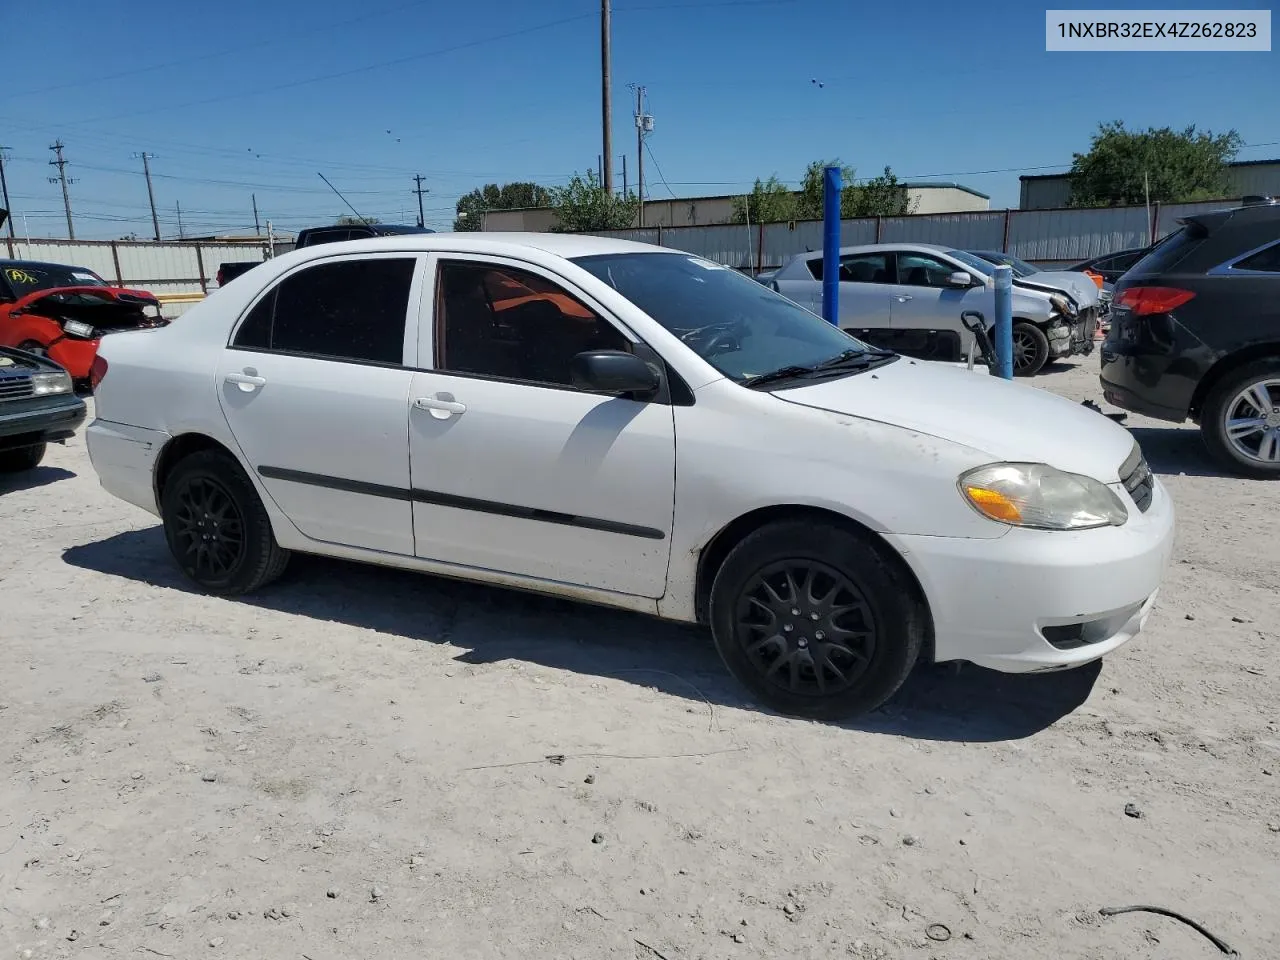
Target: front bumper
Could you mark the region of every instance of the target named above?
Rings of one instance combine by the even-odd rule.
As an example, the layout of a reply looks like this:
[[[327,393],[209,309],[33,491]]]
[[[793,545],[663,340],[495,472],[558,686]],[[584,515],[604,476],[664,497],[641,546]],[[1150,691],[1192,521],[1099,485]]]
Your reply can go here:
[[[994,540],[892,535],[888,536],[921,581],[934,619],[936,661],[965,660],[1003,672],[1041,672],[1075,667],[1097,660],[1132,639],[1144,626],[1172,556],[1175,524],[1174,506],[1163,485],[1156,481],[1149,511],[1141,513],[1119,483],[1113,487],[1129,509],[1130,520],[1122,526],[1075,532],[1039,531],[1016,528]]]
[[[46,442],[56,442],[71,437],[86,417],[86,406],[83,400],[73,396],[54,397],[50,396],[0,404],[0,450],[29,446]]]

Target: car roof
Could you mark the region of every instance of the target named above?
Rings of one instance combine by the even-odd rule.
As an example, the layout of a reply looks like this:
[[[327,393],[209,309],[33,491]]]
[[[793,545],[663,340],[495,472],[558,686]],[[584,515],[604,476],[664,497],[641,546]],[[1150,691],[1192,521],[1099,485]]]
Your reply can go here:
[[[583,256],[634,253],[675,253],[689,256],[687,252],[634,241],[585,234],[518,232],[476,232],[441,232],[366,238],[301,248],[297,253],[310,253],[315,257],[328,256],[345,251],[443,251],[499,254],[524,249],[531,249],[568,259]]]
[[[89,268],[61,263],[15,259],[0,259],[0,268],[7,267],[29,267],[37,269],[53,269],[72,270],[92,273],[96,276],[101,276]]]
[[[858,253],[904,251],[927,251],[948,252],[959,249],[955,246],[921,242],[891,242],[845,246],[841,246],[839,251],[841,255]],[[800,255],[804,259],[809,260],[821,258],[824,254],[819,250]]]

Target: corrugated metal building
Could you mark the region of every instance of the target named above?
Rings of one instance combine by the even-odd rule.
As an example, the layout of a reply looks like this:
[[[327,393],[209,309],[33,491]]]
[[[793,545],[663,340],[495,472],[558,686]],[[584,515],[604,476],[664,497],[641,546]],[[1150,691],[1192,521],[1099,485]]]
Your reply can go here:
[[[644,204],[645,227],[685,227],[727,224],[733,222],[733,203],[738,194],[674,199],[649,199]],[[926,214],[989,210],[990,196],[954,182],[922,182],[904,183],[913,214]],[[485,212],[483,230],[488,231],[546,232],[555,228],[559,222],[551,208],[529,208],[516,210],[491,211]]]
[[[1268,160],[1240,161],[1229,164],[1228,175],[1229,188],[1227,196],[1237,198],[1252,195],[1280,196],[1280,159]],[[1063,208],[1070,204],[1070,186],[1068,173],[1043,175],[1025,175],[1020,177],[1020,210],[1037,210]]]

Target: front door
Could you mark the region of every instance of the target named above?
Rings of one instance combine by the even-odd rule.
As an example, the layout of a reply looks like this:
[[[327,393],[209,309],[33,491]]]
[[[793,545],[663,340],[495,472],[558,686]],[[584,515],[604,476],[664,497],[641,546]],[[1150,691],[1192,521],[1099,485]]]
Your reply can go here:
[[[258,300],[240,323],[220,361],[217,382],[221,407],[243,458],[272,499],[303,534],[318,541],[413,556],[413,542],[407,433],[410,387],[415,374],[404,364],[407,319],[416,297],[420,257],[382,254],[329,259],[291,272]],[[416,326],[410,324],[410,357],[416,353]]]
[[[424,296],[420,366],[411,386],[409,433],[416,554],[424,558],[655,599],[664,594],[674,507],[674,419],[671,405],[578,391],[570,385],[569,362],[576,353],[592,349],[633,349],[632,341],[583,296],[548,271],[499,259],[456,256],[436,260],[430,325]]]

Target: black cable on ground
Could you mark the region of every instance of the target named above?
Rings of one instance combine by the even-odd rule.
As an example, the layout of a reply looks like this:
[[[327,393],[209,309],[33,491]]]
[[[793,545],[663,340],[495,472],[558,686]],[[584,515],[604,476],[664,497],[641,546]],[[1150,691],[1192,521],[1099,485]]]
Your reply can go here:
[[[1149,912],[1169,917],[1180,921],[1190,926],[1209,940],[1224,954],[1235,957],[1240,957],[1239,952],[1197,922],[1171,909],[1149,905],[1131,905],[1129,906],[1100,908],[1099,912],[1102,916],[1107,917],[1130,912]]]

